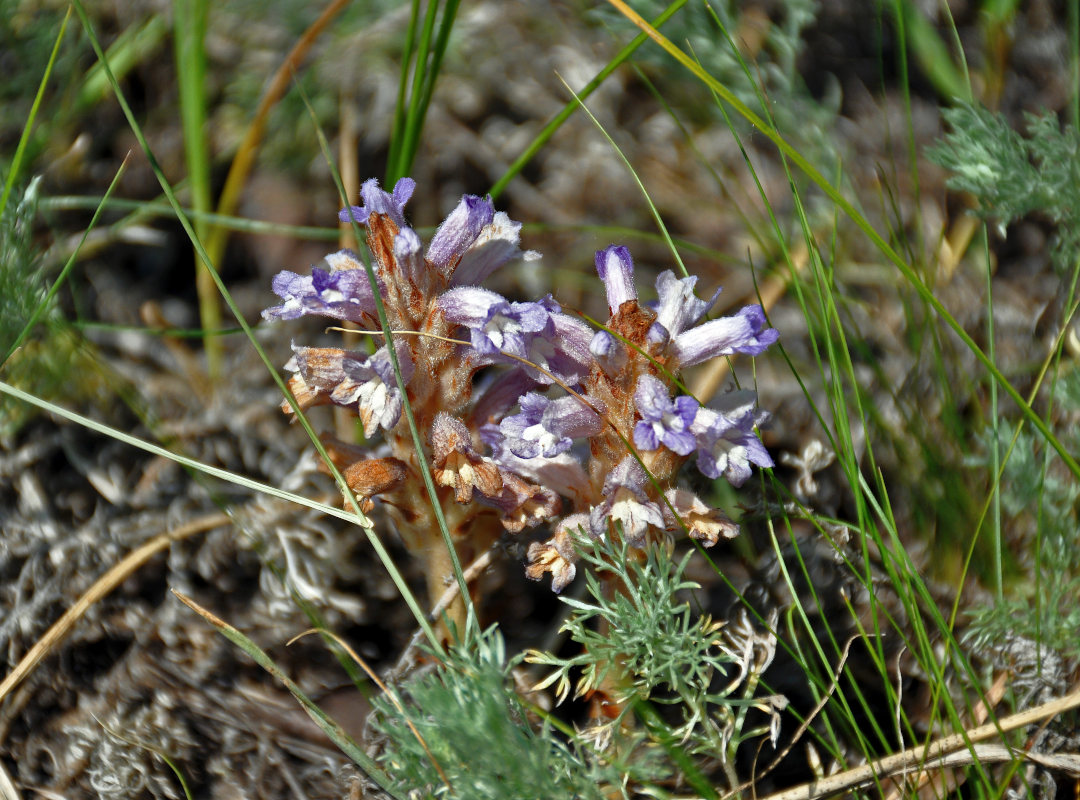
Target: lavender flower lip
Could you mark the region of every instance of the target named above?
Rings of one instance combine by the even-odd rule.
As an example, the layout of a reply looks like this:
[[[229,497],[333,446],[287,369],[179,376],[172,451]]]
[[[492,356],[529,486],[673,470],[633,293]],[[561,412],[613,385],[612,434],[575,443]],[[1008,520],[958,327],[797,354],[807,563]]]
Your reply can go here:
[[[649,333],[649,342],[666,344],[702,319],[715,304],[721,291],[717,290],[709,301],[703,301],[696,297],[693,290],[697,281],[696,277],[676,279],[672,271],[668,270],[659,274],[656,281],[658,299],[654,305],[657,315],[656,321]]]
[[[541,256],[535,251],[522,252],[519,247],[521,223],[512,221],[504,212],[496,212],[489,224],[485,226],[463,254],[454,271],[450,281],[450,287],[477,285],[501,267],[513,260],[520,258],[527,262],[537,261]]]
[[[699,404],[694,398],[686,396],[670,399],[667,387],[658,379],[650,375],[642,375],[634,395],[635,402],[642,419],[634,428],[634,444],[645,451],[655,450],[662,444],[681,456],[689,455],[696,447],[696,440],[690,429],[698,412]]]
[[[437,301],[447,320],[468,329],[471,346],[483,359],[482,363],[508,363],[520,366],[537,382],[551,384],[553,379],[574,384],[587,372],[590,359],[588,348],[589,328],[580,322],[560,313],[560,305],[549,295],[535,302],[511,302],[494,292],[477,287],[458,287],[445,292]]]
[[[661,530],[665,527],[659,504],[649,498],[647,488],[649,481],[644,470],[633,456],[627,455],[608,476],[604,483],[602,494],[604,501],[590,510],[590,533],[597,538],[607,535],[612,527],[632,546],[642,547],[646,544],[649,528]]]
[[[765,319],[763,310],[757,305],[743,307],[735,316],[717,318],[677,335],[669,351],[680,367],[692,366],[715,357],[739,353],[756,356],[761,354],[779,338],[779,332],[772,328],[764,329]]]
[[[429,244],[427,255],[428,262],[437,270],[448,278],[464,254],[480,235],[481,231],[494,220],[494,208],[490,198],[482,198],[472,195],[466,195],[440,226]]]
[[[603,423],[599,416],[587,405],[576,397],[566,396],[553,401],[543,395],[531,392],[520,398],[521,413],[503,419],[499,427],[505,438],[505,446],[516,456],[523,459],[551,458],[565,452],[571,448],[574,439],[593,435],[599,431]]]
[[[549,338],[554,334],[553,314],[562,310],[549,295],[538,302],[513,303],[494,292],[476,287],[462,287],[449,290],[439,298],[439,303],[449,321],[468,328],[473,348],[481,355],[493,357],[504,351],[525,359],[528,355],[530,339],[538,335]]]
[[[699,412],[693,427],[697,443],[697,467],[705,476],[714,479],[724,477],[736,487],[741,486],[751,474],[750,464],[765,468],[774,467],[774,462],[754,431],[757,421],[751,408],[731,416],[704,407]]]
[[[375,303],[369,280],[363,269],[339,269],[335,271],[328,271],[315,267],[309,277],[285,270],[279,273],[273,279],[272,290],[285,301],[281,304],[264,310],[262,315],[265,320],[292,320],[310,313],[363,324],[369,322],[375,316]],[[350,251],[341,251],[333,256],[356,258]]]

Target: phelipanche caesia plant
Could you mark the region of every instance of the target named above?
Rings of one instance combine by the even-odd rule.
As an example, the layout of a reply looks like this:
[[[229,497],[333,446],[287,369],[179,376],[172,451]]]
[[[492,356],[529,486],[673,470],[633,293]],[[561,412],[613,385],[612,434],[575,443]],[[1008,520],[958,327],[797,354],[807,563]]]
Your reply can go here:
[[[516,303],[479,286],[490,274],[515,259],[536,260],[540,254],[519,250],[520,225],[494,209],[490,199],[466,195],[440,226],[427,246],[405,220],[404,209],[416,183],[403,177],[388,194],[372,179],[361,187],[362,205],[343,209],[340,219],[366,225],[375,274],[393,339],[370,354],[337,348],[294,346],[289,385],[301,409],[331,402],[357,413],[369,442],[381,431],[382,441],[365,449],[328,440],[328,451],[368,510],[379,499],[408,548],[423,558],[432,601],[442,594],[451,575],[450,560],[423,488],[418,458],[429,459],[446,523],[464,564],[503,535],[540,527],[549,537],[530,546],[526,574],[535,580],[550,572],[554,591],[561,591],[576,575],[575,535],[621,537],[635,551],[684,531],[708,545],[738,532],[735,523],[676,482],[681,467],[692,459],[703,475],[741,485],[754,465],[770,468],[773,462],[754,430],[762,420],[751,392],[733,392],[709,408],[687,395],[672,396],[680,370],[719,356],[761,353],[778,338],[758,305],[747,306],[733,316],[704,320],[718,296],[703,301],[694,294],[695,279],[662,272],[656,280],[657,301],[639,303],[629,250],[614,245],[596,253],[596,268],[605,287],[610,318],[599,331],[566,314],[552,296]],[[347,321],[369,330],[379,328],[371,281],[355,253],[341,249],[306,276],[283,270],[272,283],[282,303],[263,312],[266,319],[291,319],[310,313]],[[387,347],[394,347],[426,453],[416,453]],[[462,622],[460,607],[451,621]]]

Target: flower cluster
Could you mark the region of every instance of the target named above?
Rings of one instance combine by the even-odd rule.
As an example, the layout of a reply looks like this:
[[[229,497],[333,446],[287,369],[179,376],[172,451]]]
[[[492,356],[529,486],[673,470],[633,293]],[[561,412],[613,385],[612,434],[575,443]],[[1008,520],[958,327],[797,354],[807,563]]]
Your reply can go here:
[[[656,281],[657,301],[639,303],[629,250],[615,245],[596,253],[596,267],[606,291],[610,319],[597,331],[567,313],[551,295],[532,302],[514,302],[477,284],[508,262],[540,258],[519,248],[520,225],[494,209],[489,198],[465,196],[426,246],[405,220],[404,208],[416,185],[402,178],[388,194],[372,179],[361,187],[362,205],[343,209],[340,217],[367,226],[374,282],[352,251],[332,253],[306,277],[285,270],[274,279],[273,289],[283,302],[263,312],[266,319],[292,319],[311,313],[377,328],[376,291],[382,299],[393,339],[370,354],[339,349],[294,346],[289,386],[301,409],[327,403],[349,408],[360,417],[366,438],[382,431],[386,446],[370,453],[326,439],[351,488],[370,506],[375,498],[383,502],[399,533],[414,552],[431,553],[443,549],[422,493],[418,458],[430,462],[442,506],[461,559],[472,558],[504,532],[544,526],[551,535],[530,547],[527,574],[535,580],[550,572],[555,592],[573,580],[576,569],[575,535],[620,536],[635,548],[683,531],[709,545],[738,531],[728,518],[677,483],[678,471],[691,459],[707,478],[725,478],[738,487],[754,466],[771,467],[773,462],[754,430],[763,420],[750,393],[731,393],[709,408],[688,395],[671,396],[681,370],[718,356],[758,355],[778,339],[759,306],[747,306],[733,316],[706,319],[718,296],[702,301],[694,292],[696,279],[663,272]],[[417,453],[402,411],[404,401],[392,366],[391,347],[398,363],[408,399],[425,440],[425,452]],[[443,586],[446,562],[428,564],[430,591]]]

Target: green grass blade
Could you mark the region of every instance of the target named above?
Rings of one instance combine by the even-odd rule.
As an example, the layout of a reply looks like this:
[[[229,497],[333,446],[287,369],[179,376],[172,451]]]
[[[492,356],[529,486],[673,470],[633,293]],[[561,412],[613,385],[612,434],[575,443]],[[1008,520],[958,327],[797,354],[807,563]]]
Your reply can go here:
[[[23,159],[48,81],[54,67],[71,14],[70,6],[62,23],[37,91],[11,162],[0,199],[0,217],[4,214],[10,194],[20,171]]]
[[[216,628],[222,635],[245,653],[289,690],[319,728],[358,766],[387,793],[400,800],[406,800],[404,796],[395,791],[389,777],[364,751],[340,725],[331,718],[292,681],[267,653],[240,631],[201,607],[193,601],[174,590],[172,594]]]
[[[138,65],[156,52],[168,33],[168,26],[165,15],[154,13],[141,27],[133,27],[120,34],[107,51],[111,70],[115,78],[122,78]],[[84,108],[96,105],[109,95],[111,82],[100,61],[88,73],[78,94],[76,107]]]
[[[203,222],[232,231],[257,234],[272,234],[316,241],[336,241],[340,234],[339,228],[293,225],[197,210],[187,206],[181,206],[183,213],[193,220]],[[141,212],[139,219],[167,217],[174,214],[173,207],[166,202],[133,200],[114,198],[104,204],[105,209]],[[40,210],[94,209],[101,202],[101,198],[85,196],[54,196],[41,199],[38,204]]]
[[[678,266],[684,278],[690,276],[659,212],[649,195],[648,191],[637,172],[627,157],[588,108],[573,90],[564,82],[567,89],[579,103],[583,111],[597,127],[624,164],[640,190],[648,207],[667,246]]]
[[[423,80],[416,109],[409,119],[412,125],[407,128],[404,153],[406,160],[402,163],[403,175],[411,171],[419,145],[423,127],[430,104],[460,3],[460,0],[448,0],[440,19],[439,28],[432,51],[431,64],[423,72]]]
[[[386,184],[391,187],[398,179],[407,175],[415,153],[409,155],[407,143],[411,136],[410,131],[423,122],[417,118],[422,89],[429,58],[431,43],[438,11],[438,0],[429,0],[416,46],[412,56],[412,70],[411,79],[402,127],[398,139],[394,143],[397,147],[396,156],[393,162],[388,162]],[[411,21],[414,26],[421,21],[416,13]]]
[[[399,77],[398,88],[390,134],[387,162],[387,170],[384,181],[387,186],[391,186],[403,175],[398,175],[396,167],[402,146],[408,108],[408,92],[410,69],[416,49],[416,33],[420,9],[420,0],[411,0],[411,11],[401,61],[401,69]]]
[[[160,757],[176,776],[186,799],[186,800],[194,800],[187,781],[182,771],[174,760],[164,749],[146,742],[139,740],[113,728],[106,726],[95,716],[95,721],[111,736],[125,743],[152,753]]]
[[[207,60],[205,46],[209,9],[208,0],[175,0],[173,5],[174,25],[174,52],[179,88],[180,110],[189,189],[193,209],[204,213],[211,211],[210,162],[207,124],[206,71]],[[209,331],[221,328],[221,311],[215,284],[205,262],[196,254],[195,261],[196,288],[202,326]],[[223,356],[221,342],[211,336],[204,340],[208,375],[213,386],[220,375]],[[200,241],[207,241],[210,226],[196,218],[193,225]]]
[[[30,394],[0,380],[0,394],[4,394],[91,430],[156,456],[168,459],[184,467],[247,489],[288,501],[363,527],[372,524],[365,515],[340,509],[218,467],[211,466],[169,450],[164,447],[119,430]]]
[[[627,61],[648,39],[646,33],[640,33],[622,49],[594,78],[590,80],[572,100],[566,103],[562,110],[552,118],[491,188],[488,192],[493,199],[499,196],[513,178],[517,176],[562,125],[584,101],[621,65]],[[685,5],[688,0],[675,0],[651,23],[654,28],[659,28],[679,10]]]
[[[970,83],[962,70],[956,67],[950,48],[942,39],[930,21],[925,18],[912,0],[897,0],[894,6],[897,26],[906,32],[906,39],[927,78],[947,102],[958,100],[969,102],[973,99]]]

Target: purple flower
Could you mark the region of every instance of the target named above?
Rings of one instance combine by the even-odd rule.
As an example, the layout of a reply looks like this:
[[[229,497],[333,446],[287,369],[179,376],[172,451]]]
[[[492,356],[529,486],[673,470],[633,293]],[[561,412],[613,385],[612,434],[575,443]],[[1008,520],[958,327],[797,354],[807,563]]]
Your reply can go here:
[[[740,487],[751,474],[751,464],[764,468],[772,467],[774,462],[754,431],[754,427],[761,418],[755,412],[752,404],[744,404],[732,410],[720,412],[707,408],[700,408],[692,427],[697,443],[697,467],[708,478],[716,479],[723,475],[733,486]]]
[[[510,302],[495,292],[477,287],[459,287],[443,294],[438,300],[448,320],[469,328],[472,347],[481,355],[490,356],[505,352],[524,358],[528,352],[527,338],[536,335],[553,336],[552,314],[559,312],[560,307],[549,295],[538,302]]]
[[[493,460],[502,468],[536,484],[546,487],[559,495],[572,499],[576,506],[588,503],[590,495],[589,477],[578,459],[568,451],[549,458],[540,456],[527,459],[514,455],[507,446],[506,438],[498,426],[493,424],[486,424],[479,429],[481,439],[491,448]]]
[[[273,279],[272,290],[285,301],[277,306],[263,310],[262,317],[267,320],[275,319],[290,320],[309,314],[314,314],[366,324],[376,316],[374,298],[367,273],[351,251],[343,250],[327,256],[325,260],[331,271],[315,267],[309,277],[286,270],[278,273]]]
[[[695,437],[690,429],[699,409],[699,404],[694,398],[687,396],[670,399],[667,387],[653,375],[644,374],[639,379],[634,398],[637,409],[643,418],[635,426],[633,436],[635,445],[642,450],[656,450],[662,444],[680,456],[689,455],[696,447]]]
[[[772,328],[764,329],[765,321],[764,313],[760,305],[747,305],[735,315],[712,320],[689,330],[677,336],[670,351],[680,368],[692,366],[714,357],[739,353],[757,356],[779,339],[779,332]]]
[[[648,334],[648,342],[664,345],[695,324],[713,307],[720,293],[719,288],[710,301],[703,301],[696,297],[693,290],[697,281],[696,277],[676,279],[672,271],[668,270],[659,274],[656,281],[658,297],[655,306],[657,317]]]
[[[479,428],[492,420],[502,418],[507,411],[517,404],[520,397],[530,390],[537,388],[538,384],[523,368],[485,374],[474,388],[474,397],[477,397],[468,416],[468,421],[472,427]]]
[[[535,251],[522,252],[519,247],[521,223],[512,221],[504,212],[497,212],[490,223],[484,226],[475,240],[464,253],[454,271],[450,282],[450,286],[476,286],[497,270],[509,262],[521,257],[526,261],[534,261],[540,259],[540,254]]]
[[[436,269],[449,278],[468,248],[474,244],[483,229],[492,222],[494,215],[494,207],[490,199],[471,195],[465,195],[454,210],[449,214],[436,232],[429,245],[427,259]]]
[[[553,319],[555,333],[554,352],[548,356],[547,369],[563,382],[571,385],[577,383],[588,375],[592,361],[589,345],[594,331],[584,323],[564,314],[554,314]],[[544,382],[550,382],[550,378],[545,378]],[[534,363],[540,363],[533,358]]]
[[[371,437],[380,427],[389,431],[400,419],[403,407],[402,397],[396,381],[388,348],[383,346],[363,362],[347,357],[342,363],[344,378],[331,393],[332,402],[342,405],[356,404],[366,437]],[[403,379],[407,382],[412,376],[414,368],[408,347],[396,347]]]
[[[494,292],[476,287],[459,287],[442,294],[438,301],[448,321],[468,328],[473,350],[492,361],[508,362],[523,367],[532,379],[549,386],[553,379],[542,370],[552,373],[563,382],[576,383],[588,370],[588,342],[591,332],[584,324],[559,313],[560,307],[549,295],[538,302],[511,302]]]
[[[624,369],[627,363],[629,355],[626,346],[616,337],[605,330],[597,330],[590,341],[589,350],[596,362],[609,377],[614,377]]]
[[[649,343],[672,358],[668,368],[685,368],[715,357],[739,353],[759,355],[780,336],[775,329],[765,329],[765,316],[759,305],[747,305],[735,315],[697,324],[716,302],[719,291],[708,301],[702,301],[692,292],[697,279],[693,277],[676,279],[671,271],[665,271],[658,276],[656,283],[659,298],[655,305],[657,319],[650,328],[647,337]]]
[[[612,524],[618,528],[629,546],[641,548],[645,545],[649,527],[664,529],[663,515],[658,505],[649,499],[645,490],[648,480],[644,470],[632,456],[626,456],[609,474],[603,486],[604,503],[590,509],[590,531],[594,537],[601,538]]]
[[[404,206],[412,195],[415,188],[415,180],[404,176],[396,182],[392,195],[380,189],[378,180],[373,178],[363,182],[360,193],[363,206],[351,206],[339,212],[339,220],[344,223],[354,220],[359,224],[366,226],[370,213],[377,213],[389,216],[400,229],[406,227],[403,214]]]
[[[425,279],[429,272],[424,258],[422,242],[418,234],[411,228],[403,227],[394,238],[393,245],[393,255],[400,272],[416,286],[426,286],[430,283]]]
[[[633,263],[629,250],[624,246],[611,245],[605,249],[596,252],[595,265],[606,291],[609,313],[614,316],[624,302],[638,299],[633,277]]]
[[[567,396],[552,400],[541,394],[530,392],[520,398],[521,413],[503,419],[499,427],[504,436],[507,449],[516,456],[525,460],[538,457],[551,458],[569,450],[574,438],[596,435],[602,428],[602,421],[594,411],[576,397]]]

